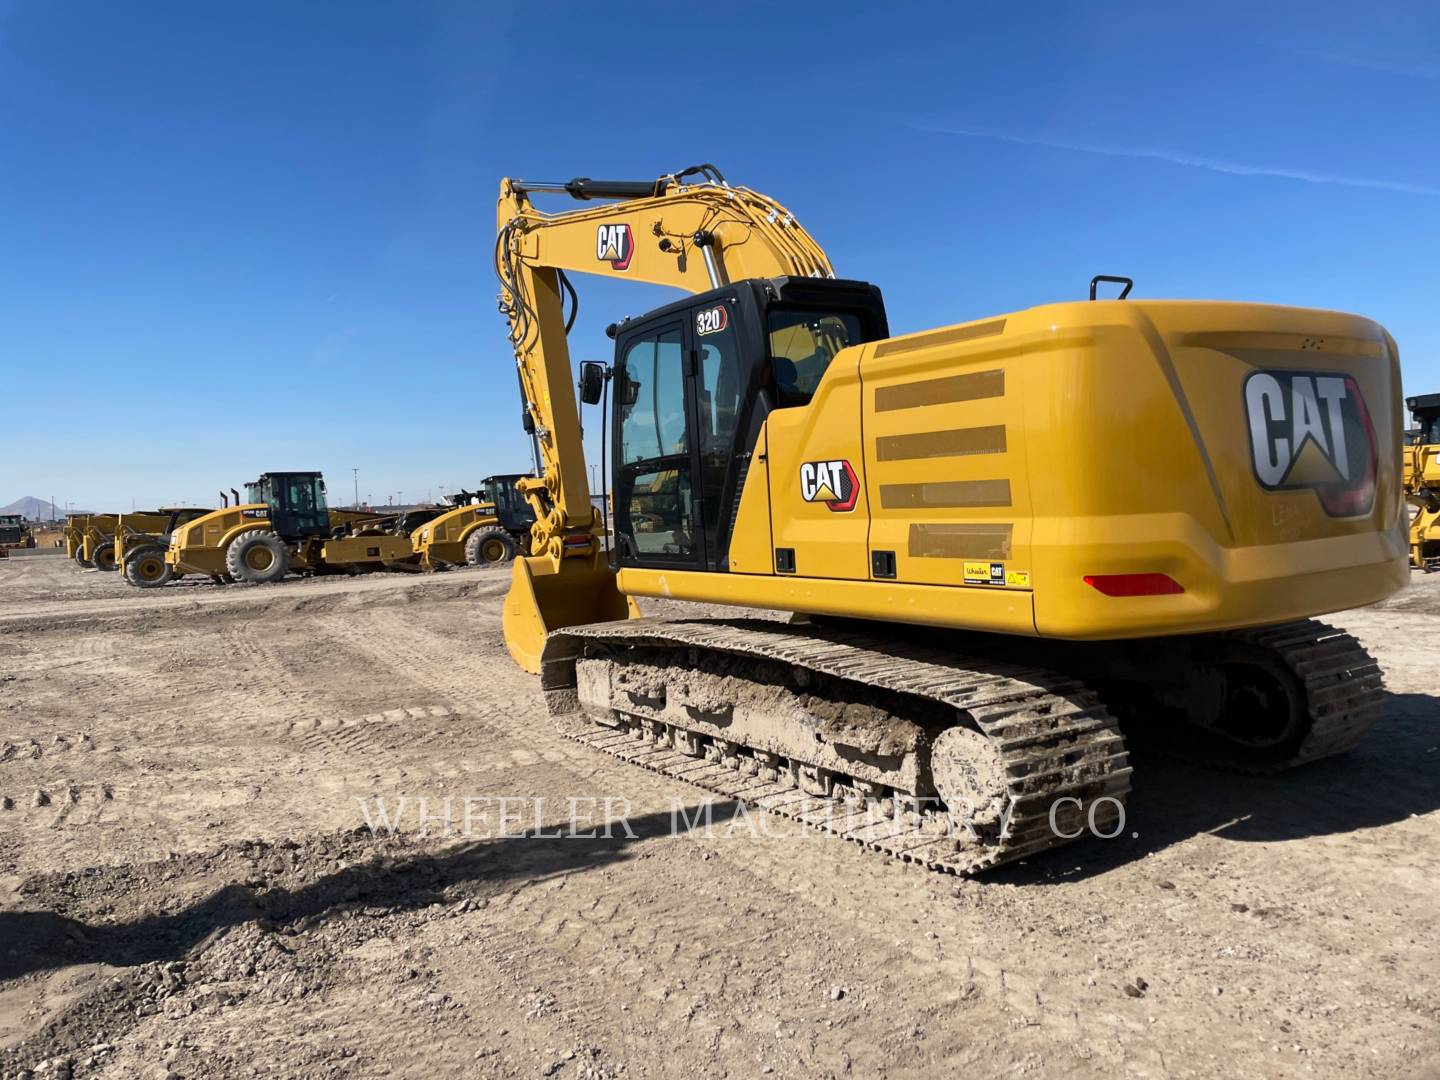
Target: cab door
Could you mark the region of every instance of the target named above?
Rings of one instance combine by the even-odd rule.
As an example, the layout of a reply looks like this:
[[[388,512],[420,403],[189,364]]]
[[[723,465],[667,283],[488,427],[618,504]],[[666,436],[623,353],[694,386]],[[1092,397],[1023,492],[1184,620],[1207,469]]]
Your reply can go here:
[[[679,569],[702,569],[705,559],[704,517],[698,482],[701,473],[694,417],[693,361],[685,318],[678,315],[632,328],[618,337],[614,383],[615,409],[613,509],[618,560],[622,566]]]

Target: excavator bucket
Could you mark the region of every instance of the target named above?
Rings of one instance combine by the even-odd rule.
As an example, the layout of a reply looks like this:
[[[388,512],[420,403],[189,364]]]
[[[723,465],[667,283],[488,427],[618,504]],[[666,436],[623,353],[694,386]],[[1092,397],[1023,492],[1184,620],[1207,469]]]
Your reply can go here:
[[[639,608],[618,589],[616,576],[603,561],[603,556],[597,556],[582,567],[575,564],[581,560],[566,560],[558,573],[554,561],[545,557],[523,557],[514,559],[512,583],[504,605],[503,628],[505,641],[514,660],[527,672],[539,675],[543,650],[548,633],[565,627],[637,617]]]

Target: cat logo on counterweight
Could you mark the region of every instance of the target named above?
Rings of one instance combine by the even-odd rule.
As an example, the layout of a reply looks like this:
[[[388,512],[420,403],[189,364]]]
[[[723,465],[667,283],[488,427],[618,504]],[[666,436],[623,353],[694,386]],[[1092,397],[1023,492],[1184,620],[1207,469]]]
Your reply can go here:
[[[1373,424],[1356,379],[1345,374],[1281,370],[1258,370],[1246,377],[1243,390],[1254,476],[1266,491],[1313,490],[1326,513],[1334,518],[1362,515],[1371,511],[1375,497],[1377,457]]]

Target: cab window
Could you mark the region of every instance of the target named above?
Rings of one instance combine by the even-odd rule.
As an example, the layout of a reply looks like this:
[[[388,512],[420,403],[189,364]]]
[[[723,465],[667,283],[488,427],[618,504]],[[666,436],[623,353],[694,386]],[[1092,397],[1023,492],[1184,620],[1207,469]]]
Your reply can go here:
[[[840,350],[863,340],[860,318],[855,314],[801,309],[771,308],[768,314],[770,361],[777,394],[777,404],[784,407],[808,404],[831,361]]]

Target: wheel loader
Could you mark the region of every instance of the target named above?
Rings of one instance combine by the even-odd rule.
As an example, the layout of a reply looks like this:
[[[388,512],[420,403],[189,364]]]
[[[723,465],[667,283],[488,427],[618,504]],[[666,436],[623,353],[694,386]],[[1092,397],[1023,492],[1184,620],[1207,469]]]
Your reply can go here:
[[[82,567],[108,572],[115,571],[117,567],[114,542],[120,514],[93,514],[86,516],[81,530],[77,561]],[[155,515],[157,511],[139,511],[140,515]]]
[[[1089,835],[1121,834],[1133,741],[1229,769],[1268,774],[1353,747],[1384,711],[1381,670],[1356,639],[1312,617],[1381,600],[1406,584],[1407,544],[1401,493],[1398,347],[1382,326],[1354,314],[1249,303],[1132,299],[1129,279],[1097,274],[1083,297],[895,335],[876,285],[837,277],[825,252],[784,206],[704,165],[648,181],[501,182],[495,264],[522,391],[522,419],[543,460],[542,476],[518,483],[536,513],[529,556],[516,559],[502,622],[512,658],[536,674],[560,730],[596,749],[936,870],[970,874]],[[590,494],[567,336],[579,298],[569,273],[677,287],[688,297],[611,325],[614,362],[580,365],[580,402],[600,406],[615,539],[610,552]],[[734,616],[641,618],[635,598],[661,598],[793,613],[789,622]],[[585,205],[547,213],[534,200],[566,194]]]
[[[84,569],[87,565],[84,559],[83,550],[83,540],[85,528],[88,521],[89,515],[85,514],[67,514],[62,530],[62,537],[66,556]]]
[[[1415,509],[1409,528],[1410,565],[1414,568],[1429,571],[1440,569],[1440,393],[1407,398],[1407,404],[1416,426],[1404,449],[1404,488],[1406,499]]]
[[[165,562],[164,553],[174,532],[178,527],[212,512],[212,508],[188,507],[163,507],[156,513],[131,513],[119,515],[114,536],[114,560],[128,583],[141,588],[152,588],[164,585],[172,578],[172,568]]]
[[[215,510],[175,530],[163,557],[173,577],[199,573],[217,580],[257,584],[278,581],[288,573],[365,572],[382,569],[416,569],[409,537],[380,527],[381,514],[327,508],[324,480],[319,472],[267,472],[247,486],[246,500]]]
[[[519,474],[486,477],[475,492],[461,491],[449,498],[457,504],[411,533],[413,549],[422,567],[431,570],[453,565],[477,565],[509,562],[519,553],[528,553],[529,531],[534,522],[534,512],[515,487],[518,481],[532,478]]]

